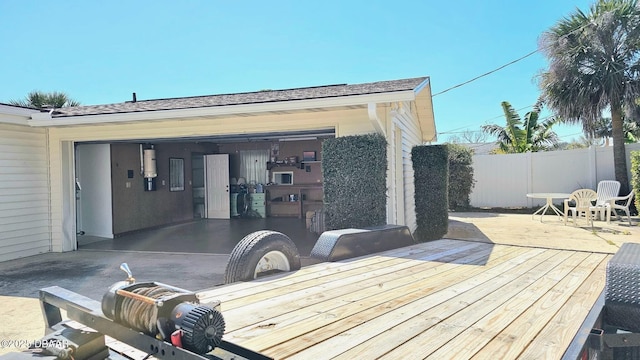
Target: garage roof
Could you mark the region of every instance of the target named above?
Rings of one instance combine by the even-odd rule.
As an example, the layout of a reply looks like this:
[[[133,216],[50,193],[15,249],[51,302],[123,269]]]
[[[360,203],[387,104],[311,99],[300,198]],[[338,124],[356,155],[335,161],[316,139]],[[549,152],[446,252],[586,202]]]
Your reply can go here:
[[[344,84],[277,90],[268,90],[253,92],[161,99],[133,101],[111,104],[71,107],[56,109],[51,113],[51,117],[56,118],[76,116],[142,112],[166,110],[174,110],[224,106],[282,102],[297,100],[323,99],[339,97],[399,92],[404,91],[417,90],[429,77],[419,77],[415,78],[348,85]]]

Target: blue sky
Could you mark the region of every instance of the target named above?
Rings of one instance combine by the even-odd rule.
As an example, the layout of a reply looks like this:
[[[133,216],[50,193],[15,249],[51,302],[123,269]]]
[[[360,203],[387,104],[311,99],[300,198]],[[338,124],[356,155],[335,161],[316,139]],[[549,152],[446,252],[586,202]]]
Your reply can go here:
[[[539,36],[557,21],[577,8],[587,10],[592,1],[570,0],[460,0],[455,2],[427,0],[364,1],[336,0],[310,1],[166,1],[160,0],[118,1],[75,1],[0,0],[0,102],[23,98],[30,90],[63,91],[85,105],[127,101],[135,91],[139,100],[299,87],[343,83],[357,83],[425,76],[430,76],[434,94],[499,67],[536,49]],[[540,93],[533,78],[547,65],[544,56],[536,54],[486,77],[433,98],[439,141],[445,141],[452,134],[466,130],[477,131],[486,123],[504,124],[500,102],[509,101],[517,110],[533,105]],[[564,141],[580,136],[580,128],[564,126],[556,129]],[[521,116],[530,108],[520,110]]]

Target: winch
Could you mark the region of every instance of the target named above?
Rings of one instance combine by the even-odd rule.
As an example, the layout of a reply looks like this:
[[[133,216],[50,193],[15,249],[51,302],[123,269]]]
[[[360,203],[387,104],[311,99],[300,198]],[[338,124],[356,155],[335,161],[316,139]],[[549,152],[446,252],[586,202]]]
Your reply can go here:
[[[114,283],[102,299],[102,311],[105,316],[116,322],[164,341],[170,342],[175,346],[184,348],[199,354],[205,354],[220,345],[225,328],[224,318],[219,310],[220,302],[204,305],[200,304],[195,294],[186,290],[156,282],[144,282],[136,283],[127,264],[123,263],[120,268],[128,274],[127,280]]]
[[[123,263],[120,268],[128,274],[126,280],[113,284],[104,295],[101,302],[56,286],[41,289],[39,294],[47,335],[26,351],[0,355],[0,360],[23,360],[46,359],[55,360],[146,359],[151,356],[161,360],[264,360],[272,358],[224,340],[225,322],[220,311],[220,302],[201,303],[197,295],[193,292],[157,282],[136,282],[127,264]],[[142,351],[142,357],[129,349],[121,350],[123,343]],[[107,345],[105,335],[117,341]],[[68,318],[63,320],[62,309]]]

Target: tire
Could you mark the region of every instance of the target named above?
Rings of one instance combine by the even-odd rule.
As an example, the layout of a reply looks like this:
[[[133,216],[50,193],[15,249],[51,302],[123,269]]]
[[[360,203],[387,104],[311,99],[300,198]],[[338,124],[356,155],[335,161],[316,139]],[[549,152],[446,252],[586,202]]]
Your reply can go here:
[[[253,280],[261,276],[283,271],[285,272],[298,270],[301,266],[299,253],[296,246],[289,237],[279,232],[267,230],[262,230],[250,234],[244,237],[234,248],[231,253],[229,261],[226,267],[224,280],[225,284],[228,284],[240,281],[248,281]]]

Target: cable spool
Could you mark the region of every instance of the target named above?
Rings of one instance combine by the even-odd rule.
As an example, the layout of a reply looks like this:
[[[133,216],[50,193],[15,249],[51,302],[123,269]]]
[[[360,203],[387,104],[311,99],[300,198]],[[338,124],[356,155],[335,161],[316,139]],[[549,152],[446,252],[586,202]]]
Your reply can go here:
[[[135,330],[155,335],[158,331],[157,325],[158,315],[158,307],[133,298],[123,297],[120,303],[120,308],[115,310],[118,317],[117,321],[130,327]],[[176,294],[175,292],[164,288],[160,286],[155,286],[151,287],[140,287],[130,290],[130,292],[153,299],[159,299],[164,296],[168,296]]]
[[[120,282],[113,285],[103,297],[102,306],[103,313],[109,318],[132,329],[184,348],[199,354],[205,354],[220,345],[225,328],[225,323],[221,313],[213,308],[197,304],[197,299],[193,293],[166,285],[157,283],[138,283]],[[179,342],[174,342],[171,335],[178,330],[182,334]]]

